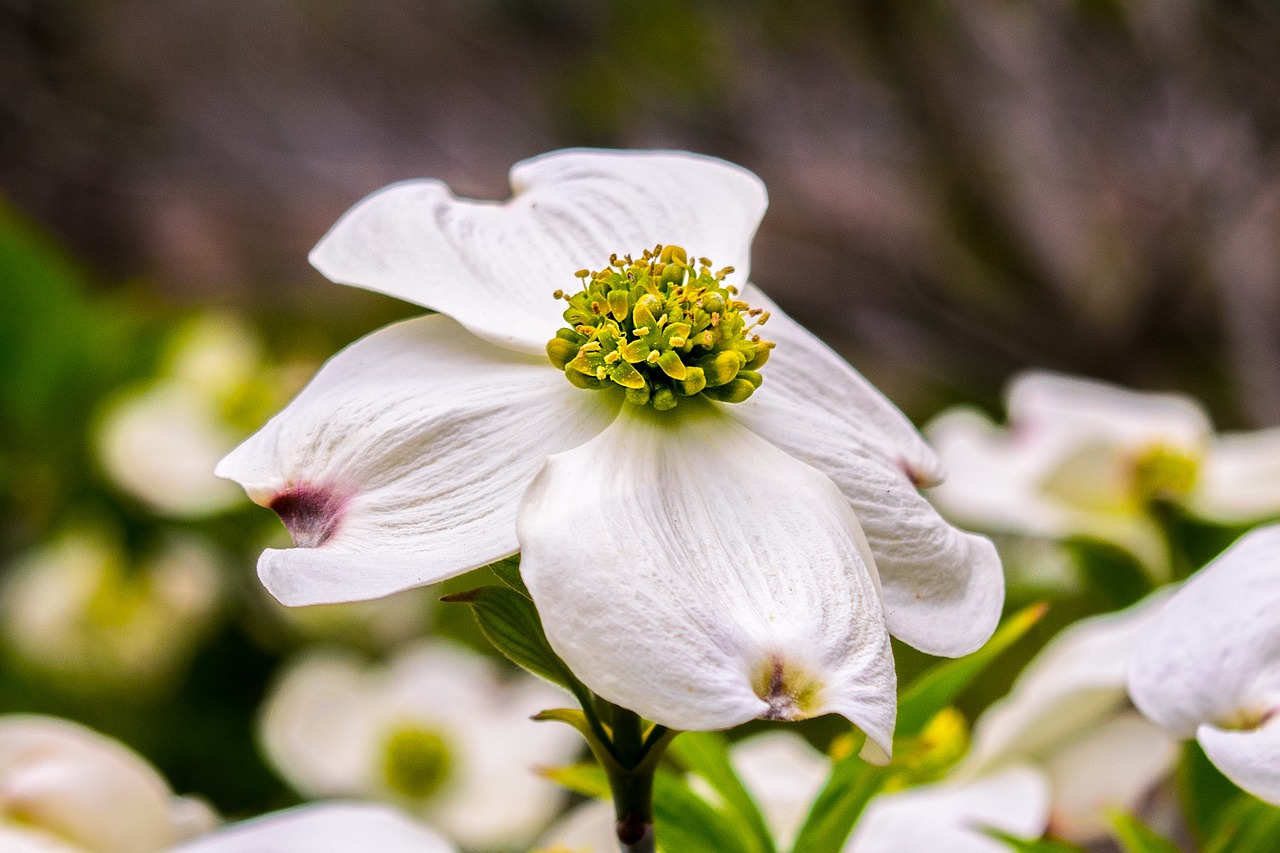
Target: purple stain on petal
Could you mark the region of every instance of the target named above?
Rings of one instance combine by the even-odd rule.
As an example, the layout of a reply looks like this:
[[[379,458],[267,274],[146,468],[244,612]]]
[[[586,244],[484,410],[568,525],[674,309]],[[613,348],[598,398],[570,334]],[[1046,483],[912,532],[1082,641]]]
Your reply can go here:
[[[297,547],[314,548],[323,545],[335,532],[341,519],[346,500],[327,488],[304,485],[289,489],[277,495],[269,502],[268,507],[276,512],[290,533]]]

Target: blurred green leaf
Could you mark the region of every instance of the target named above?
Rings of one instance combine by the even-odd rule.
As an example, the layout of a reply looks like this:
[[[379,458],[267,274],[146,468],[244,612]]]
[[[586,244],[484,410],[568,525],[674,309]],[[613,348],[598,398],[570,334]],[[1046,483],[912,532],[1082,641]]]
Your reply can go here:
[[[1111,821],[1115,835],[1125,853],[1182,853],[1175,843],[1144,824],[1134,815],[1121,812],[1111,815]]]
[[[1109,609],[1120,609],[1137,602],[1154,588],[1153,582],[1140,562],[1129,552],[1111,543],[1076,536],[1062,543],[1074,559],[1090,588],[1100,593],[1105,599]]]
[[[965,657],[939,663],[916,678],[900,698],[896,732],[901,736],[917,735],[935,715],[948,705],[989,667],[1008,648],[1027,633],[1047,612],[1048,606],[1042,602],[1025,608],[1004,621],[989,641],[978,651]]]
[[[665,770],[659,770],[654,779],[654,825],[659,848],[670,853],[725,853],[751,850],[752,831],[735,815],[714,807],[695,793],[684,777]]]
[[[1250,800],[1209,761],[1198,744],[1193,740],[1183,744],[1182,758],[1176,772],[1176,782],[1180,799],[1192,833],[1203,847],[1210,838],[1219,834],[1222,829],[1224,819],[1233,812],[1232,805],[1237,800]]]
[[[1239,798],[1225,809],[1217,825],[1217,831],[1200,848],[1206,853],[1254,853],[1258,851],[1271,851],[1280,849],[1280,809],[1241,792]]]
[[[1053,839],[1024,839],[993,829],[986,829],[987,834],[1003,842],[1011,849],[1020,853],[1089,853],[1088,849],[1065,842]]]
[[[840,853],[858,818],[869,801],[879,790],[891,772],[890,768],[871,765],[859,757],[853,736],[847,735],[837,741],[831,772],[826,783],[811,807],[792,847],[792,853]]]
[[[742,783],[732,765],[726,738],[720,732],[684,732],[668,745],[667,754],[686,771],[700,776],[718,793],[750,832],[750,846],[744,850],[762,853],[776,853],[771,833],[755,801]]]

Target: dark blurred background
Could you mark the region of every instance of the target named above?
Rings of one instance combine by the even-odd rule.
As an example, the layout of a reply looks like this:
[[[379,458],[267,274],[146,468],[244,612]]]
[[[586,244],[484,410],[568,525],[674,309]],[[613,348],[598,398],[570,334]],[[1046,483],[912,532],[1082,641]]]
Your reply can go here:
[[[1069,0],[945,2],[522,0],[247,2],[3,0],[0,15],[0,190],[88,262],[101,288],[141,279],[169,300],[334,309],[369,299],[326,286],[306,264],[305,252],[350,203],[385,183],[412,176],[443,177],[463,194],[504,197],[510,163],[564,146],[673,147],[721,155],[757,171],[770,187],[772,204],[758,239],[755,278],[790,311],[839,347],[913,415],[924,416],[957,397],[994,401],[1009,373],[1032,364],[1199,394],[1227,426],[1280,423],[1280,5],[1265,1]]]
[[[62,713],[122,737],[156,761],[180,790],[201,790],[234,815],[292,801],[255,752],[250,723],[277,662],[305,641],[272,624],[250,568],[275,519],[248,505],[175,521],[107,477],[91,449],[104,401],[130,382],[166,381],[163,352],[181,318],[219,306],[253,319],[271,364],[316,363],[359,334],[414,310],[386,298],[328,284],[306,264],[306,252],[348,206],[382,185],[409,177],[441,177],[464,196],[506,197],[508,167],[519,159],[567,146],[672,147],[719,155],[756,171],[768,185],[772,203],[755,244],[754,278],[787,310],[834,345],[919,422],[958,400],[998,409],[1001,387],[1020,368],[1040,366],[1201,397],[1221,427],[1280,425],[1280,3],[1253,0],[826,2],[819,0],[452,0],[448,2],[176,0],[0,0],[0,562],[49,542],[85,517],[115,532],[125,562],[139,560],[175,529],[216,544],[227,559],[228,613],[167,692],[103,697],[0,656],[0,709]],[[224,422],[245,435],[280,401],[267,396]],[[444,632],[465,636],[469,617],[446,609]]]

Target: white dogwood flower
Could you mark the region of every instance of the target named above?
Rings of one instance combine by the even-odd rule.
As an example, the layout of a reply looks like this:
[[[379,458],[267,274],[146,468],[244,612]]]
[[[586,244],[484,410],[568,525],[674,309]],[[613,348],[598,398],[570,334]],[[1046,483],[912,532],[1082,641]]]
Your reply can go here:
[[[387,806],[365,803],[329,802],[308,805],[269,814],[222,828],[172,849],[169,853],[321,853],[457,853],[456,847],[437,832]]]
[[[1132,707],[1127,696],[1127,667],[1134,644],[1169,595],[1164,589],[1125,611],[1080,620],[1059,633],[1020,674],[1009,694],[989,707],[975,722],[970,752],[949,777],[956,780],[975,780],[1012,765],[1031,765],[1046,774],[1051,798],[1051,826],[1055,835],[1084,844],[1108,836],[1107,813],[1112,810],[1138,811],[1158,784],[1169,776],[1179,756],[1176,742]]]
[[[904,853],[908,851],[946,851],[950,853],[1005,853],[1008,845],[989,836],[984,830],[993,829],[1021,838],[1039,838],[1044,832],[1048,817],[1048,790],[1042,775],[1032,768],[1013,766],[969,782],[943,782],[876,796],[867,804],[843,853]]]
[[[266,586],[286,604],[369,598],[440,580],[522,551],[522,570],[553,647],[588,686],[606,699],[676,729],[724,728],[758,717],[792,719],[834,712],[847,716],[888,751],[895,714],[895,681],[888,632],[932,654],[960,655],[979,647],[995,628],[1004,583],[991,542],[950,527],[916,490],[942,476],[934,455],[908,421],[855,371],[748,284],[750,242],[767,202],[757,177],[721,160],[680,153],[568,151],[518,163],[512,171],[513,198],[503,203],[457,199],[438,181],[411,181],[384,188],[350,210],[313,251],[312,263],[332,280],[380,291],[441,312],[377,331],[334,357],[292,403],[217,468],[282,517],[298,547],[264,552],[258,570]]]
[[[931,490],[930,497],[950,517],[975,528],[1058,539],[1082,535],[1111,542],[1133,553],[1158,581],[1167,578],[1169,559],[1166,542],[1150,511],[1153,500],[1175,501],[1206,520],[1228,523],[1250,522],[1280,515],[1280,429],[1214,436],[1207,414],[1197,402],[1186,396],[1133,391],[1099,381],[1030,371],[1015,378],[1007,391],[1008,428],[999,427],[977,410],[961,407],[945,412],[924,428],[950,473],[946,482]]]
[[[65,689],[84,692],[162,688],[183,672],[213,624],[222,600],[220,557],[202,540],[191,537],[171,537],[145,559],[133,564],[117,541],[99,530],[80,528],[69,530],[9,566],[0,597],[0,631],[7,646],[24,665],[58,680]]]
[[[1196,738],[1211,761],[1238,786],[1272,804],[1280,803],[1280,676],[1280,524],[1251,531],[1184,584],[1160,610],[1138,638],[1129,667],[1129,692],[1139,710],[1177,739]]]
[[[264,707],[260,730],[264,750],[282,776],[307,797],[368,797],[394,803],[433,823],[461,844],[486,848],[525,841],[549,822],[563,800],[556,786],[533,773],[534,766],[570,763],[580,750],[580,741],[571,729],[528,719],[539,711],[565,702],[565,693],[522,673],[503,679],[495,663],[461,647],[438,643],[409,648],[383,666],[368,666],[349,654],[332,651],[311,652],[289,666]]]
[[[217,817],[200,801],[175,797],[167,784],[145,760],[120,743],[67,720],[29,715],[0,716],[0,850],[20,853],[157,853],[184,839],[212,827]]]

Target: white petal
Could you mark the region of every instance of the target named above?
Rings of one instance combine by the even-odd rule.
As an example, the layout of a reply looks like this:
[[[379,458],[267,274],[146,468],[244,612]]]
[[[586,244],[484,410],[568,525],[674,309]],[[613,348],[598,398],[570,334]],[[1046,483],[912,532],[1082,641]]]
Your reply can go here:
[[[742,781],[759,805],[779,848],[788,849],[815,799],[827,780],[831,767],[830,761],[794,732],[774,731],[751,737],[736,743],[731,747],[731,760]]]
[[[456,848],[430,828],[414,822],[393,809],[376,805],[334,802],[306,806],[270,814],[225,828],[173,849],[171,853],[347,853],[455,853]]]
[[[1125,611],[1080,620],[1059,633],[1020,674],[1009,694],[989,707],[975,722],[971,750],[960,770],[968,776],[978,775],[1009,761],[1042,760],[1085,735],[1127,707],[1126,684],[1128,660],[1139,635],[1148,626],[1172,590],[1156,593]]]
[[[69,844],[55,836],[27,826],[0,823],[0,849],[8,853],[85,853],[84,848]]]
[[[17,715],[0,718],[0,813],[19,813],[34,827],[101,853],[151,853],[162,849],[175,840],[169,809],[171,791],[154,769],[124,745],[69,721],[35,716]]]
[[[1280,525],[1270,525],[1247,534],[1188,581],[1166,603],[1138,639],[1129,666],[1129,692],[1140,711],[1178,738],[1191,738],[1204,723],[1231,728],[1252,727],[1280,709],[1280,587]],[[1280,765],[1273,765],[1273,771],[1280,779]]]
[[[610,801],[593,800],[581,804],[573,809],[550,829],[536,844],[533,853],[557,853],[567,850],[576,853],[614,853],[618,848],[613,805]]]
[[[458,199],[439,181],[413,181],[392,185],[370,196],[347,212],[312,252],[311,262],[331,280],[378,291],[449,314],[477,335],[503,346],[539,355],[562,322],[563,304],[551,295],[558,289],[577,290],[576,270],[603,268],[613,253],[637,255],[659,243],[683,245],[693,256],[707,256],[718,266],[734,265],[738,281],[748,278],[750,241],[768,202],[763,184],[750,172],[715,158],[676,152],[613,152],[580,150],[554,153],[516,164],[510,173],[514,197],[505,203]]]
[[[586,684],[601,695],[652,720],[679,729],[724,729],[757,717],[792,718],[836,711],[862,727],[873,741],[889,749],[895,711],[893,660],[872,575],[874,568],[854,515],[828,478],[778,450],[714,408],[689,400],[667,414],[628,407],[609,429],[585,446],[551,458],[526,495],[518,520],[524,574],[554,648]]]
[[[1251,731],[1230,731],[1206,724],[1198,729],[1197,738],[1210,760],[1234,783],[1255,796],[1272,804],[1280,806],[1280,716]]]
[[[536,774],[535,768],[569,764],[582,752],[580,736],[567,726],[531,720],[540,711],[572,702],[566,692],[522,673],[506,678],[490,660],[463,648],[443,642],[408,648],[392,662],[385,676],[388,722],[417,719],[446,731],[456,752],[453,764],[454,777],[422,811],[431,823],[468,848],[488,849],[518,845],[544,829],[565,801],[560,787]]]
[[[514,517],[520,496],[548,454],[576,446],[599,432],[615,415],[621,396],[610,391],[587,393],[573,387],[546,360],[519,355],[484,343],[444,316],[435,315],[398,323],[360,340],[333,358],[289,406],[219,464],[218,475],[239,481],[255,501],[279,511],[301,548],[264,551],[258,566],[264,585],[284,603],[294,605],[367,599],[441,580],[515,552]]]
[[[296,790],[308,797],[361,796],[372,794],[369,778],[378,743],[377,716],[381,699],[373,688],[358,657],[334,651],[315,651],[288,663],[264,705],[259,724],[259,742],[272,765]]]
[[[1157,580],[1167,577],[1168,554],[1163,535],[1147,514],[1132,504],[1128,474],[1131,457],[1129,450],[1086,432],[1075,433],[1052,426],[1011,421],[1011,429],[1000,428],[977,410],[960,407],[942,413],[925,427],[925,433],[938,450],[948,474],[946,480],[927,494],[946,516],[962,524],[989,531],[1057,539],[1079,535],[1116,544],[1134,554]]]
[[[1030,370],[1019,375],[1011,382],[1007,395],[1008,419],[1022,429],[1042,430],[1109,439],[1118,444],[1138,447],[1156,444],[1192,450],[1201,448],[1211,432],[1211,425],[1202,407],[1192,399],[1183,395],[1136,391],[1097,380]]]
[[[1250,522],[1280,515],[1280,427],[1253,432],[1223,434],[1214,441],[1204,462],[1191,504],[1193,511],[1205,518],[1226,523]]]
[[[949,656],[968,654],[986,642],[997,624],[1004,597],[1003,575],[995,548],[987,538],[961,532],[944,520],[918,491],[902,461],[904,457],[885,451],[883,434],[848,412],[828,408],[824,400],[829,387],[839,387],[841,373],[834,366],[822,371],[822,382],[805,391],[789,378],[798,371],[771,370],[784,355],[782,343],[764,368],[764,384],[749,400],[725,409],[757,434],[829,476],[841,490],[856,513],[871,549],[882,584],[886,624],[893,635],[926,653]]]
[[[830,423],[829,431],[846,438],[855,436],[901,467],[918,486],[926,486],[941,481],[945,473],[936,454],[913,425],[894,404],[833,350],[784,312],[757,287],[749,284],[743,289],[742,298],[752,306],[769,311],[769,320],[759,328],[761,336],[778,344],[771,352],[765,375],[770,397],[778,398],[774,405],[786,404],[796,408],[818,409]]]
[[[1004,853],[1008,846],[984,834],[982,828],[993,828],[1019,837],[1038,838],[1043,832],[1048,818],[1048,788],[1043,776],[1029,767],[1013,768],[968,784],[937,784],[875,797],[868,805],[857,825],[844,853],[903,853],[909,851],[942,851],[949,853]]]
[[[1170,775],[1180,756],[1180,746],[1161,729],[1130,709],[1099,723],[1047,757],[1043,764],[1049,777],[1052,796],[1051,828],[1056,836],[1079,843],[1101,840],[1110,834],[1109,813],[1115,809],[1135,813],[1146,801],[1155,787]]]

